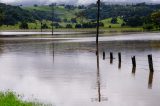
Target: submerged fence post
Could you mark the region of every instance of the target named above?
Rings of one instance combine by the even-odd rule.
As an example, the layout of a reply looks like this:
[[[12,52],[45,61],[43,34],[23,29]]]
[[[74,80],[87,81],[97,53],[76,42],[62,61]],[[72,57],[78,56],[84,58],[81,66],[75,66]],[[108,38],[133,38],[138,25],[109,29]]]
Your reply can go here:
[[[110,62],[112,65],[113,61],[113,54],[114,53],[110,52]]]
[[[110,52],[110,59],[113,59],[113,54],[114,53]]]
[[[120,70],[121,66],[121,53],[119,51],[118,56],[118,60],[119,62],[118,67]]]
[[[119,51],[118,55],[119,63],[121,63],[121,53]]]
[[[132,67],[132,74],[135,75],[136,71],[136,67]]]
[[[135,74],[136,70],[136,59],[134,55],[132,58],[132,74],[136,75]]]
[[[154,72],[153,65],[152,55],[148,55],[148,60],[150,72]]]
[[[103,60],[105,60],[105,52],[103,50]]]
[[[132,62],[133,68],[136,68],[136,59],[134,55],[132,58]]]

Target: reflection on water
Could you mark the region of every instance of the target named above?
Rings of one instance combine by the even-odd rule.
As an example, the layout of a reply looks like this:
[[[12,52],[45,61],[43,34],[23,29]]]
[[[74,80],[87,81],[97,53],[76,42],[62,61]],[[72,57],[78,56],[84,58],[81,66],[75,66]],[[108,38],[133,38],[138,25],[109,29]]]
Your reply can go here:
[[[121,69],[121,53],[118,53],[118,68]]]
[[[13,36],[14,35],[18,36],[27,35],[40,35],[41,34],[46,35],[50,35],[53,33],[51,32],[0,32],[0,35],[8,35],[9,37],[9,35]],[[61,35],[66,34],[64,35],[68,34],[66,35],[73,34],[82,34],[82,32],[54,32],[55,35]]]
[[[153,78],[154,72],[150,72],[149,74],[148,87],[150,89],[152,89]]]
[[[53,54],[53,64],[54,62],[54,57],[55,53],[53,52],[55,52],[54,47],[54,43],[52,44]]]
[[[136,106],[159,106],[160,93],[160,45],[160,41],[152,42],[154,41],[104,41],[100,42],[98,51],[96,56],[95,54],[96,50],[95,51],[96,44],[93,42],[82,42],[50,41],[24,41],[14,41],[3,41],[3,43],[0,43],[0,69],[0,90],[4,91],[10,89],[20,94],[26,95],[24,99],[31,99],[36,98],[42,102],[51,103],[56,106]],[[150,73],[148,77],[149,69],[148,64],[148,60],[147,55],[152,53],[153,59],[154,69],[154,73]],[[114,53],[114,64],[110,65],[110,52]],[[136,55],[136,68],[132,66],[132,62],[131,57]],[[119,59],[118,52],[121,52],[121,59]],[[103,50],[105,53],[105,60],[103,60]],[[131,77],[131,70],[135,77]],[[90,99],[93,98],[93,101]]]
[[[101,102],[101,87],[100,78],[100,74],[99,61],[99,49],[97,44],[97,79],[98,93],[98,101]]]
[[[132,67],[132,74],[135,75],[136,71],[136,67]]]
[[[114,63],[113,62],[113,53],[110,53],[110,64]]]

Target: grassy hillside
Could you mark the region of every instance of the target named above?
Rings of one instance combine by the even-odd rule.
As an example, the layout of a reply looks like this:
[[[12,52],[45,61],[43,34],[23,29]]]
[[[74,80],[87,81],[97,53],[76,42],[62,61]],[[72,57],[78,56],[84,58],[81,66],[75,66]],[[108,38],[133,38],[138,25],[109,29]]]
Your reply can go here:
[[[54,6],[55,15],[56,14],[57,14],[59,18],[64,19],[69,19],[77,17],[76,16],[75,14],[83,10],[77,8],[73,9],[67,9],[63,6]],[[23,7],[23,9],[31,11],[36,11],[34,10],[40,11],[51,12],[52,10],[52,8],[48,6],[36,6],[38,7],[33,6],[29,6],[27,7]]]
[[[104,27],[107,28],[110,26],[113,28],[120,28],[123,23],[124,23],[123,19],[118,17],[117,19],[117,23],[116,24],[112,24],[111,22],[112,18],[108,18],[100,21],[102,22],[103,24],[104,22]]]
[[[65,24],[70,24],[70,22],[68,22],[72,19],[70,18],[75,18],[77,19],[77,23],[81,24],[79,23],[81,23],[81,19],[76,16],[76,13],[78,13],[84,10],[82,9],[75,8],[73,9],[66,9],[65,6],[54,6],[55,15],[56,13],[58,17],[62,20],[66,19],[69,21],[67,22],[59,22],[60,25],[64,27],[67,25]],[[112,18],[107,18],[100,21],[104,23],[104,27],[107,28],[110,26],[114,28],[118,28],[122,26],[120,25],[124,22],[123,19],[122,19],[118,17],[117,19],[117,23],[116,24],[112,24],[111,21]],[[31,6],[27,7],[22,7],[26,10],[31,11],[43,11],[47,12],[46,11],[50,12],[53,10],[51,10],[52,8],[48,6]],[[34,29],[36,26],[33,24],[35,23],[30,23],[29,26],[32,26]],[[46,21],[46,24],[50,26],[49,27],[51,27],[50,25],[51,23],[50,21]],[[89,22],[89,20],[88,20],[85,18],[84,17],[83,22]],[[73,23],[71,23],[74,28],[75,24]],[[40,26],[36,27],[39,28]]]
[[[95,28],[96,26],[96,17],[97,19],[96,12],[96,5],[92,5],[79,7],[70,5],[58,5],[54,6],[54,17],[52,17],[52,7],[48,5],[36,6],[31,6],[25,7],[21,6],[13,6],[2,4],[0,4],[1,5],[0,9],[5,10],[3,14],[5,15],[3,22],[1,27],[0,25],[0,30],[11,29],[19,29],[19,25],[20,26],[24,23],[26,23],[27,27],[26,29],[40,29],[42,24],[42,29],[51,29],[52,24],[52,20],[54,20],[54,24],[53,24],[55,28],[84,28]],[[152,8],[148,5],[142,4],[144,5],[132,5],[126,6],[118,5],[108,5],[104,4],[100,6],[102,6],[101,13],[101,28],[106,29],[110,28],[109,29],[113,28],[117,29],[124,28],[132,28],[130,27],[137,28],[143,28],[144,19],[148,21],[148,17],[146,18],[143,16],[149,15],[154,9],[155,7],[155,10],[159,8],[160,8],[160,5],[156,6],[155,4],[154,8]],[[138,22],[136,16],[135,18],[135,14],[139,15]],[[151,11],[144,11],[145,8],[147,8]],[[132,11],[135,7],[137,11]],[[116,18],[116,22],[112,21]],[[134,24],[134,26],[130,25]],[[21,27],[21,29],[25,29],[23,28]],[[7,8],[9,9],[4,9]]]

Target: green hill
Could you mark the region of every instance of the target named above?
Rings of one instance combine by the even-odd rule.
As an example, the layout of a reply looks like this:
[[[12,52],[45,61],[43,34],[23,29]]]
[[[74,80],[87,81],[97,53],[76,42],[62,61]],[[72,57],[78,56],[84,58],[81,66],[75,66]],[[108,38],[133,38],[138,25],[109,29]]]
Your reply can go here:
[[[82,6],[64,5],[66,4],[60,5],[55,5],[54,3],[54,18],[52,15],[52,9],[51,5],[45,5],[39,6],[37,5],[24,7],[22,6],[13,6],[0,3],[0,26],[1,24],[0,29],[10,29],[10,28],[14,29],[19,27],[22,23],[26,23],[26,25],[28,25],[30,29],[39,29],[41,26],[41,22],[44,29],[46,29],[51,28],[52,24],[52,19],[55,23],[53,24],[55,28],[66,28],[66,26],[70,28],[81,28],[94,28],[96,27],[96,23],[97,15],[96,17],[97,6],[96,4],[92,4],[87,6]],[[101,27],[108,28],[120,28],[123,26],[122,25],[126,27],[143,27],[143,25],[150,26],[156,23],[157,22],[152,22],[151,17],[152,13],[157,12],[160,10],[160,5],[158,4],[152,5],[143,3],[132,5],[109,5],[102,2],[101,7],[101,13],[100,17],[101,21]]]
[[[54,23],[58,23],[61,27],[66,27],[67,24],[71,24],[73,28],[76,24],[77,23],[79,23],[80,24],[82,20],[81,17],[78,16],[77,14],[78,14],[84,10],[85,9],[80,9],[77,7],[75,7],[71,9],[67,8],[64,6],[54,6],[54,15],[55,19],[53,19],[54,21]],[[52,9],[52,7],[50,6],[29,6],[27,7],[23,7],[23,9],[28,11],[36,13],[41,12],[39,13],[44,12],[43,16],[44,15],[51,15]],[[47,25],[51,28],[51,19],[44,19],[49,21],[45,21]],[[83,22],[88,22],[88,21],[84,16],[83,18]],[[33,26],[31,27],[35,27],[34,24],[34,23],[32,23],[28,24]],[[75,19],[76,21],[77,22],[72,22],[72,19]]]
[[[103,23],[104,23],[104,27],[107,28],[110,26],[113,28],[117,28],[121,27],[121,26],[124,22],[124,20],[122,18],[118,17],[117,19],[117,23],[113,24],[114,23],[111,23],[112,18],[107,18],[100,21]]]
[[[77,16],[75,14],[83,10],[81,9],[76,8],[72,9],[66,9],[65,6],[54,6],[54,11],[57,16],[62,19],[69,19],[74,18]],[[33,12],[33,11],[50,12],[52,11],[52,8],[49,6],[29,6],[27,7],[23,7],[23,9]]]

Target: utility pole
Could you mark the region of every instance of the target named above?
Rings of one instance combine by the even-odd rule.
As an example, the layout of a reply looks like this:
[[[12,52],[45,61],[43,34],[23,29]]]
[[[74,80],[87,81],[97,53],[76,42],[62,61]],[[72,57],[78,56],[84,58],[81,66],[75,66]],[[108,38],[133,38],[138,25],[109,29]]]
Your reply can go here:
[[[54,24],[53,20],[54,16],[54,11],[53,2],[52,5],[52,36],[53,34],[53,25],[54,27],[53,23]]]
[[[97,7],[98,5],[97,10],[97,28],[96,41],[96,50],[97,48],[96,54],[99,55],[99,53],[98,50],[99,52],[98,48],[99,50],[98,45],[100,44],[98,44],[99,30],[99,26],[100,12],[100,0],[97,1]]]
[[[99,26],[100,14],[100,0],[98,0],[97,3],[98,8],[97,11],[97,29],[96,40],[97,52],[98,54],[98,47],[99,43],[98,45],[99,40],[98,42],[99,38],[98,40],[99,34]]]
[[[43,24],[41,19],[41,33],[42,31],[42,24]]]

